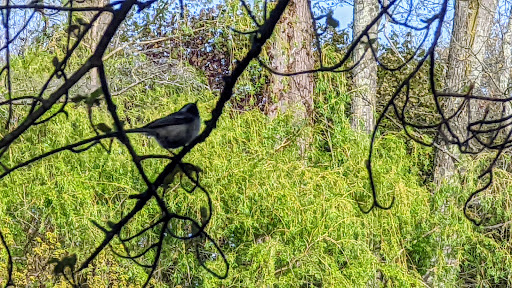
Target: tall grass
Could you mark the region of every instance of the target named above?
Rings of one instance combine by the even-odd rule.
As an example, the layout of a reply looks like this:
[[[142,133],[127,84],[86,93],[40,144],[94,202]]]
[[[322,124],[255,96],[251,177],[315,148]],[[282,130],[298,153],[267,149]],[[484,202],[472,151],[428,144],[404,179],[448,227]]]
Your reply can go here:
[[[218,280],[201,268],[185,241],[169,240],[153,282],[156,287],[220,287],[365,287],[375,276],[375,271],[380,271],[390,287],[423,287],[421,276],[431,269],[442,272],[445,262],[433,268],[430,261],[441,254],[440,239],[450,239],[462,265],[461,275],[476,275],[481,286],[510,282],[510,248],[508,239],[495,240],[471,225],[462,215],[462,204],[468,193],[449,187],[434,194],[421,175],[430,165],[432,152],[409,141],[401,133],[381,131],[376,142],[376,152],[373,164],[379,200],[384,206],[396,197],[392,210],[376,210],[364,215],[358,206],[367,207],[371,201],[365,163],[369,145],[367,137],[351,131],[347,115],[348,97],[343,76],[322,74],[317,79],[315,126],[300,126],[287,113],[271,120],[258,111],[238,112],[227,108],[217,128],[205,142],[197,146],[184,160],[203,168],[202,183],[212,195],[214,213],[207,232],[221,245],[232,268],[227,280]],[[0,191],[0,225],[15,256],[15,282],[20,286],[65,286],[64,282],[54,279],[48,259],[74,253],[83,261],[104,236],[89,220],[105,223],[117,219],[135,203],[127,197],[144,189],[144,184],[124,148],[115,140],[110,155],[98,147],[79,154],[63,152],[22,169],[1,180]],[[215,102],[215,95],[209,92],[166,86],[156,86],[149,90],[139,87],[115,99],[120,113],[129,127],[137,127],[177,109],[187,102],[198,100],[202,118],[206,119]],[[10,165],[93,134],[87,121],[86,107],[70,106],[68,119],[63,114],[46,125],[33,128],[10,148],[3,163]],[[87,271],[89,287],[139,287],[145,279],[145,270],[105,250]],[[139,153],[166,153],[154,140],[133,134],[130,139]],[[153,202],[138,214],[126,229],[134,231],[159,216]],[[176,190],[166,199],[174,209],[182,209],[198,199]],[[152,179],[159,173],[165,163],[160,160],[144,162],[145,169]],[[111,123],[106,110],[101,107],[94,109],[94,122]],[[303,155],[295,139],[310,138],[309,149]],[[448,213],[437,213],[438,207],[448,201]],[[0,259],[0,271],[6,271],[5,254]],[[19,63],[19,70],[32,68],[32,64]],[[150,244],[151,236],[140,241]],[[116,62],[110,65],[114,72]],[[214,263],[213,268],[223,269]]]

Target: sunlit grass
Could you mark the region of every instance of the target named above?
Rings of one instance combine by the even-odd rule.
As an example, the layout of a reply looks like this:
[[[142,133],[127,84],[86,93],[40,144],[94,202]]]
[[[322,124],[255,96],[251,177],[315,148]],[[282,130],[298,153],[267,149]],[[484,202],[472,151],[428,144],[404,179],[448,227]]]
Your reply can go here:
[[[193,286],[198,287],[366,287],[379,270],[392,287],[422,287],[422,274],[434,268],[441,272],[446,262],[431,268],[431,260],[442,253],[441,239],[451,242],[465,272],[480,269],[481,283],[498,283],[510,275],[506,267],[511,267],[509,240],[495,241],[470,224],[462,215],[462,206],[469,192],[451,187],[436,192],[418,175],[430,166],[433,152],[409,141],[400,132],[381,132],[378,136],[372,164],[379,203],[387,206],[395,196],[394,207],[385,211],[377,209],[364,215],[357,204],[366,210],[372,202],[365,164],[369,145],[367,137],[351,131],[347,115],[349,96],[343,93],[345,79],[338,75],[318,77],[315,125],[302,125],[286,114],[271,119],[257,111],[240,113],[227,107],[217,128],[205,142],[198,145],[184,160],[202,168],[201,184],[211,193],[214,215],[206,231],[222,246],[231,267],[227,280],[218,280],[201,268],[184,241],[169,240],[152,283],[157,287]],[[53,286],[52,266],[47,263],[50,258],[76,253],[80,263],[101,242],[103,234],[90,220],[103,224],[120,219],[136,202],[128,196],[143,191],[145,186],[126,150],[118,141],[114,141],[110,155],[98,146],[82,153],[61,152],[15,172],[0,181],[0,228],[5,235],[15,257],[15,282],[20,286]],[[151,90],[139,87],[115,99],[121,116],[128,127],[138,127],[178,109],[185,103],[198,100],[202,118],[207,120],[216,98],[211,92],[158,86]],[[50,150],[94,135],[87,120],[86,107],[72,105],[68,107],[69,116],[60,115],[48,124],[35,127],[12,145],[4,157],[3,164],[10,166]],[[107,248],[86,272],[90,287],[139,287],[145,280],[145,270],[115,256]],[[128,224],[126,232],[137,231],[158,217],[158,209],[153,201]],[[131,142],[138,153],[168,153],[152,139],[139,135],[130,135]],[[174,190],[166,198],[172,209],[187,209],[203,199]],[[144,161],[144,170],[153,180],[165,165],[163,160]],[[113,124],[104,107],[94,107],[94,123]],[[509,174],[502,170],[496,187],[508,187]],[[310,144],[303,154],[297,142],[301,138]],[[0,274],[6,271],[5,254],[0,255]],[[140,242],[150,243],[157,235],[149,235]],[[447,213],[438,213],[440,207],[446,203]],[[223,270],[218,260],[212,267]],[[489,207],[493,203],[488,199],[482,202]],[[507,210],[504,203],[498,211]],[[487,266],[480,268],[484,259]],[[501,202],[508,203],[504,195]]]

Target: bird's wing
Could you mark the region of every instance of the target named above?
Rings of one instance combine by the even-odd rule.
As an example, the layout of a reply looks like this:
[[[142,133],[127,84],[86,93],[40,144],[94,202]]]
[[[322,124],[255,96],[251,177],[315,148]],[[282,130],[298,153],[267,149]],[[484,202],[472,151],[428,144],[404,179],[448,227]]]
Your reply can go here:
[[[158,119],[144,126],[144,128],[149,128],[154,129],[168,126],[185,124],[190,123],[194,121],[194,117],[190,114],[188,113],[175,113],[160,119]]]

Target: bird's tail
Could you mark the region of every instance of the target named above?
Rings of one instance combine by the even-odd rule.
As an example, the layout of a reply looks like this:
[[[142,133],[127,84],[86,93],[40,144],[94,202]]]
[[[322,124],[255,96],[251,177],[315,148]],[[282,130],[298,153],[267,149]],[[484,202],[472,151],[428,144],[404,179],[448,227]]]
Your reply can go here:
[[[143,127],[139,127],[141,128],[134,128],[125,130],[125,133],[129,134],[130,133],[142,133],[146,134],[150,136],[152,136],[156,133],[151,129]]]

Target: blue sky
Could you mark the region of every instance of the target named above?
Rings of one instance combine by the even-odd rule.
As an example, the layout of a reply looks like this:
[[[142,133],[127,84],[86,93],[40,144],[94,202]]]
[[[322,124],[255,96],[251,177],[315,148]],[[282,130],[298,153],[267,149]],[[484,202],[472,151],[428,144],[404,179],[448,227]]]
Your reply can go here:
[[[439,11],[440,7],[439,3],[444,0],[434,0],[425,4],[427,2],[416,0],[411,0],[414,6],[413,13],[418,16],[413,15],[408,22],[411,25],[423,26],[425,24],[419,21],[421,20],[425,20]],[[388,42],[386,38],[391,36],[391,34],[395,34],[399,36],[399,39],[403,39],[408,32],[413,36],[410,37],[414,43],[419,44],[420,40],[428,32],[422,31],[419,32],[396,25],[388,23],[385,31],[380,30],[379,37],[379,43],[382,45],[388,45]],[[339,29],[348,29],[350,32],[353,19],[353,6],[348,4],[344,4],[334,9],[334,16],[340,23]],[[449,0],[449,8],[443,31],[442,42],[447,43],[449,39],[451,26],[451,20],[453,17],[453,0]],[[406,14],[404,12],[408,11],[411,2],[407,1],[398,1],[395,6],[399,7],[396,11],[398,15]],[[434,24],[428,33],[427,39],[433,39],[433,31],[437,24]],[[432,42],[427,41],[424,45],[428,45]],[[404,18],[400,19],[401,16],[396,16],[401,20],[405,20]]]
[[[341,29],[348,28],[350,23],[350,26],[353,20],[353,6],[351,5],[346,4],[345,6],[338,7],[334,12],[334,18],[339,21]]]

